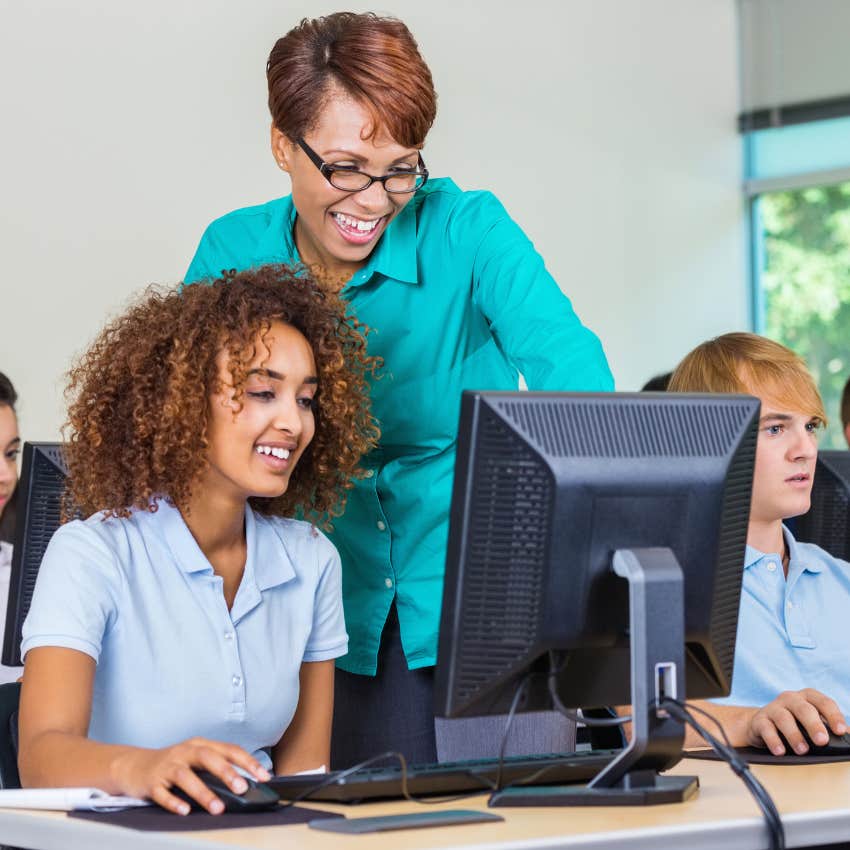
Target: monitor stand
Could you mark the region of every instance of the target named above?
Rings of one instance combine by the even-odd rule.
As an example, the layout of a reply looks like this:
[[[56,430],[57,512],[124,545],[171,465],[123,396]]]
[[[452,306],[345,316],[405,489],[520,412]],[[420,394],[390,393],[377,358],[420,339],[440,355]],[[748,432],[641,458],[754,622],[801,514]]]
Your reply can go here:
[[[629,581],[632,725],[632,738],[627,748],[586,786],[514,786],[492,794],[490,806],[592,806],[647,805],[683,802],[696,794],[699,785],[697,776],[661,776],[658,771],[669,769],[681,760],[685,732],[682,722],[650,705],[664,697],[685,699],[684,634],[684,585],[682,569],[670,548],[619,549],[613,555],[612,570]]]

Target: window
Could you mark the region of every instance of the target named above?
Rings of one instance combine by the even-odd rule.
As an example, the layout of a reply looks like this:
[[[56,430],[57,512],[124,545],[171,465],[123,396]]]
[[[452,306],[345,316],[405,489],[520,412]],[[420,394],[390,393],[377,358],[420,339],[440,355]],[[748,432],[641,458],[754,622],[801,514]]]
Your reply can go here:
[[[752,132],[745,137],[748,179],[745,186],[751,205],[754,322],[756,330],[785,344],[805,359],[822,392],[830,425],[820,444],[825,448],[846,448],[839,417],[839,403],[843,385],[850,376],[850,119],[844,118]]]

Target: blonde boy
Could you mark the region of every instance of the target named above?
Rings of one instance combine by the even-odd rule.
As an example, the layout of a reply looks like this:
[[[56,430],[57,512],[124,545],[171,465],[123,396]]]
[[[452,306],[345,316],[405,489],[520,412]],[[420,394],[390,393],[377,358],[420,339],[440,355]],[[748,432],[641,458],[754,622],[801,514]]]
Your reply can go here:
[[[766,746],[776,755],[786,751],[780,733],[799,754],[808,750],[801,729],[805,729],[814,744],[826,744],[829,728],[838,735],[847,731],[845,717],[850,710],[850,673],[846,636],[850,613],[850,566],[814,545],[795,541],[783,520],[808,511],[819,437],[826,420],[822,400],[803,360],[784,346],[751,333],[730,333],[705,342],[687,355],[672,375],[669,391],[744,393],[760,398],[761,408],[731,696],[702,705],[722,722],[734,745]],[[689,730],[686,746],[701,745],[701,739]]]

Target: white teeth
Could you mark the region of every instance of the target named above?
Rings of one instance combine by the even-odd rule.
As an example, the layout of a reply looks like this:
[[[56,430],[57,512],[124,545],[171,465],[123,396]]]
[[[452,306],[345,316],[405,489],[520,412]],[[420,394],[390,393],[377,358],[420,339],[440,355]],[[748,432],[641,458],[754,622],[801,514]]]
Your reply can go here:
[[[255,451],[259,454],[271,455],[280,459],[287,459],[290,455],[290,450],[283,448],[258,445]]]
[[[334,213],[335,218],[341,223],[349,227],[354,228],[362,232],[368,232],[374,230],[380,220],[379,218],[371,221],[360,220],[340,213]]]

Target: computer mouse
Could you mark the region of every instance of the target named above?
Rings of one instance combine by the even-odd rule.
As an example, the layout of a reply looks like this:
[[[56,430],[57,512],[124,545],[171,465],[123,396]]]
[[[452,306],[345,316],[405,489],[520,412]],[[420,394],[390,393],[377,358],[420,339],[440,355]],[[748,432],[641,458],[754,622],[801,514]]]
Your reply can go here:
[[[220,777],[205,770],[195,770],[196,774],[223,803],[225,812],[255,812],[271,809],[278,805],[280,799],[277,793],[269,786],[245,777],[248,787],[242,795],[233,791]],[[171,793],[188,803],[193,811],[206,811],[199,803],[178,787],[171,787]]]
[[[809,736],[804,728],[800,726],[800,731],[809,748],[806,753],[798,753],[792,748],[780,733],[780,737],[786,748],[786,754],[808,756],[843,756],[850,759],[850,732],[840,735],[827,728],[829,739],[827,743],[822,745],[816,744]]]

